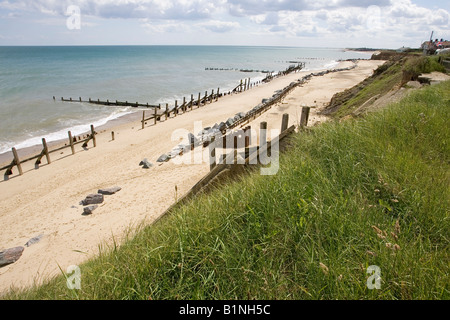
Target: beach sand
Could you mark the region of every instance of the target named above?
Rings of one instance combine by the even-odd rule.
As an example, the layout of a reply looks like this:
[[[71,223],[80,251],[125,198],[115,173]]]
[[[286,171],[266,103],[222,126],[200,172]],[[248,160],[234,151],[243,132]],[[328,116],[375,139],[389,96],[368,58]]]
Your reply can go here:
[[[47,165],[44,157],[40,169],[35,169],[33,162],[23,164],[23,176],[17,176],[17,168],[13,169],[14,175],[7,181],[0,181],[0,224],[2,228],[0,235],[0,250],[24,245],[28,240],[39,235],[44,235],[40,242],[25,248],[21,258],[13,264],[0,268],[0,293],[12,286],[19,287],[29,286],[61,273],[60,268],[65,271],[69,265],[78,265],[97,254],[101,245],[110,244],[113,240],[119,243],[126,232],[144,223],[151,223],[209,172],[209,164],[176,164],[172,161],[161,164],[155,162],[161,154],[168,152],[180,142],[171,140],[172,134],[181,128],[193,133],[195,121],[202,121],[202,127],[211,126],[232,117],[237,113],[248,111],[279,90],[310,72],[299,72],[282,77],[239,94],[228,95],[213,103],[179,116],[160,122],[156,125],[148,124],[142,131],[140,120],[143,113],[137,113],[111,123],[97,130],[97,147],[93,149],[91,141],[87,150],[78,147],[75,155],[71,155],[70,147],[52,156],[52,163]],[[268,129],[281,127],[282,114],[290,113],[289,126],[299,123],[302,105],[318,106],[311,111],[309,126],[327,120],[317,114],[318,110],[331,99],[334,94],[356,85],[370,75],[383,61],[360,60],[356,69],[311,78],[308,83],[294,89],[284,100],[250,123],[253,129],[259,128],[260,121],[268,121]],[[83,216],[83,206],[79,204],[88,194],[96,193],[98,189],[118,186],[123,189],[114,195],[105,196],[105,200],[92,215]],[[149,169],[144,169],[138,165],[145,157],[155,165]],[[350,66],[352,62],[342,62],[339,67]],[[115,140],[111,141],[111,131],[115,131]]]

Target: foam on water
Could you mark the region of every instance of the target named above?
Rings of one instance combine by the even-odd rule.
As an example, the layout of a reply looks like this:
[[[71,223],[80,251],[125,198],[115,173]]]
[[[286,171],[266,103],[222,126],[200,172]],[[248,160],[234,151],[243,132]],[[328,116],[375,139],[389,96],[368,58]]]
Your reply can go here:
[[[90,123],[99,126],[137,109],[122,108],[76,103],[65,103],[60,101],[61,97],[74,98],[128,101],[173,106],[175,99],[181,104],[184,96],[189,101],[192,93],[197,100],[199,91],[202,97],[207,89],[209,95],[212,89],[227,92],[235,88],[241,80],[251,78],[252,83],[261,80],[267,75],[262,73],[244,73],[237,71],[206,71],[205,67],[283,71],[294,61],[302,61],[301,57],[316,57],[321,59],[306,60],[308,69],[331,68],[336,65],[338,59],[367,58],[367,55],[334,49],[271,47],[193,46],[124,46],[110,47],[97,46],[93,47],[0,47],[0,153],[10,151],[13,146],[18,149],[40,144],[43,137],[49,142],[66,138],[69,130],[76,134],[89,131]],[[56,95],[56,102],[51,98]]]

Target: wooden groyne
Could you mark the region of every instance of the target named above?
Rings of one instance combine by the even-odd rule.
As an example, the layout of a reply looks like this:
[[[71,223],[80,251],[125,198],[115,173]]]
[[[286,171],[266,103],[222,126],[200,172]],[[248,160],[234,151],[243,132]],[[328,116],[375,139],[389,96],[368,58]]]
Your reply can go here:
[[[31,161],[35,160],[35,168],[39,168],[42,159],[45,155],[47,162],[47,164],[51,164],[50,154],[61,151],[70,147],[73,156],[75,153],[75,146],[79,144],[83,144],[82,147],[87,149],[89,141],[93,141],[93,147],[97,147],[96,138],[96,132],[93,125],[91,125],[91,130],[86,139],[76,139],[76,137],[73,137],[71,131],[68,131],[68,144],[65,144],[65,146],[50,150],[48,146],[47,142],[45,138],[42,139],[42,143],[43,147],[42,151],[38,154],[25,159],[20,159],[18,155],[17,151],[15,147],[12,148],[13,160],[9,165],[0,168],[0,171],[6,170],[4,176],[6,181],[13,173],[12,168],[17,167],[19,175],[23,175],[22,164]]]

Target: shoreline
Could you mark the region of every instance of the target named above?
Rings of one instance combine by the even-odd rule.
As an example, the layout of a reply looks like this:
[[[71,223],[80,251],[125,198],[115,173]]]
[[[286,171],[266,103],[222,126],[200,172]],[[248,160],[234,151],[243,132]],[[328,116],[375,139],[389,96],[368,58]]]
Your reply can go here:
[[[104,133],[108,130],[115,130],[123,125],[140,122],[142,118],[141,116],[144,109],[138,109],[139,111],[136,110],[108,121],[104,124],[95,128],[97,133]],[[42,144],[38,144],[18,149],[16,150],[20,159],[32,157],[41,153],[43,148]],[[300,73],[317,72],[334,69],[339,67],[339,65],[355,59],[351,59],[347,60],[335,60],[335,66],[312,69],[301,70]],[[48,141],[46,142],[50,150],[60,148],[68,145],[68,138]],[[12,151],[8,151],[0,154],[0,167],[8,165],[13,161]],[[83,137],[90,133],[89,130],[76,135],[76,137]],[[248,90],[266,84],[261,82]],[[228,96],[231,89],[226,91]],[[359,59],[363,61],[367,59]],[[231,96],[237,93],[232,93]],[[224,98],[223,95],[220,100]]]
[[[192,133],[197,121],[201,121],[203,127],[214,125],[239,112],[249,111],[263,99],[268,98],[294,81],[309,73],[303,71],[278,78],[239,94],[228,95],[215,102],[181,115],[141,129],[140,124],[141,113],[137,112],[128,119],[113,120],[104,128],[97,128],[97,147],[78,152],[73,156],[62,155],[58,158],[52,155],[52,165],[43,164],[37,171],[32,165],[24,164],[24,176],[18,176],[16,171],[9,181],[0,181],[1,206],[0,225],[7,226],[0,235],[0,249],[22,246],[33,237],[43,234],[41,241],[25,249],[17,262],[0,268],[0,294],[12,286],[23,287],[38,284],[60,273],[71,265],[78,265],[98,255],[100,248],[107,248],[110,243],[119,242],[138,226],[152,223],[168,208],[186,193],[209,172],[209,164],[204,162],[200,164],[177,164],[172,161],[160,164],[155,161],[160,155],[167,152],[179,142],[171,138],[175,131],[183,129]],[[361,60],[355,69],[318,76],[292,90],[283,100],[249,124],[256,129],[261,121],[267,121],[269,130],[280,127],[281,118],[284,113],[290,113],[289,126],[298,123],[301,105],[317,105],[318,109],[313,109],[310,116],[310,126],[327,119],[317,114],[321,107],[330,101],[333,95],[357,84],[372,74],[383,61]],[[83,207],[78,203],[89,194],[96,193],[99,188],[122,187],[117,194],[105,197],[105,200],[91,216],[82,216]],[[149,169],[144,169],[137,164],[145,157],[155,165]],[[116,136],[115,142],[111,141],[110,131],[114,129]],[[349,66],[351,62],[345,62],[339,66]]]

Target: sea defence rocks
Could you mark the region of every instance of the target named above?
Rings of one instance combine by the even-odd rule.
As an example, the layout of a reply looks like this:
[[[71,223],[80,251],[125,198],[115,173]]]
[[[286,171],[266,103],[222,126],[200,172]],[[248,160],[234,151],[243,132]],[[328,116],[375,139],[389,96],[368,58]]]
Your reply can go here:
[[[121,189],[121,187],[113,187],[111,188],[99,189],[98,192],[98,194],[107,195],[112,195],[120,191]]]
[[[99,204],[103,203],[104,199],[104,198],[103,194],[91,194],[79,203],[84,206],[90,205]]]
[[[164,154],[160,156],[157,160],[158,163],[167,162],[171,159],[170,158],[167,154]]]
[[[144,169],[148,169],[152,167],[154,165],[150,162],[149,162],[147,158],[146,158],[139,163],[140,166],[143,166]]]
[[[10,264],[14,263],[18,260],[20,259],[25,248],[21,246],[13,248],[12,248],[0,251],[0,267],[3,267]]]
[[[91,215],[95,209],[96,210],[98,207],[98,205],[92,205],[94,206],[89,206],[84,208],[83,210],[83,214],[81,214],[85,216],[87,215]]]

